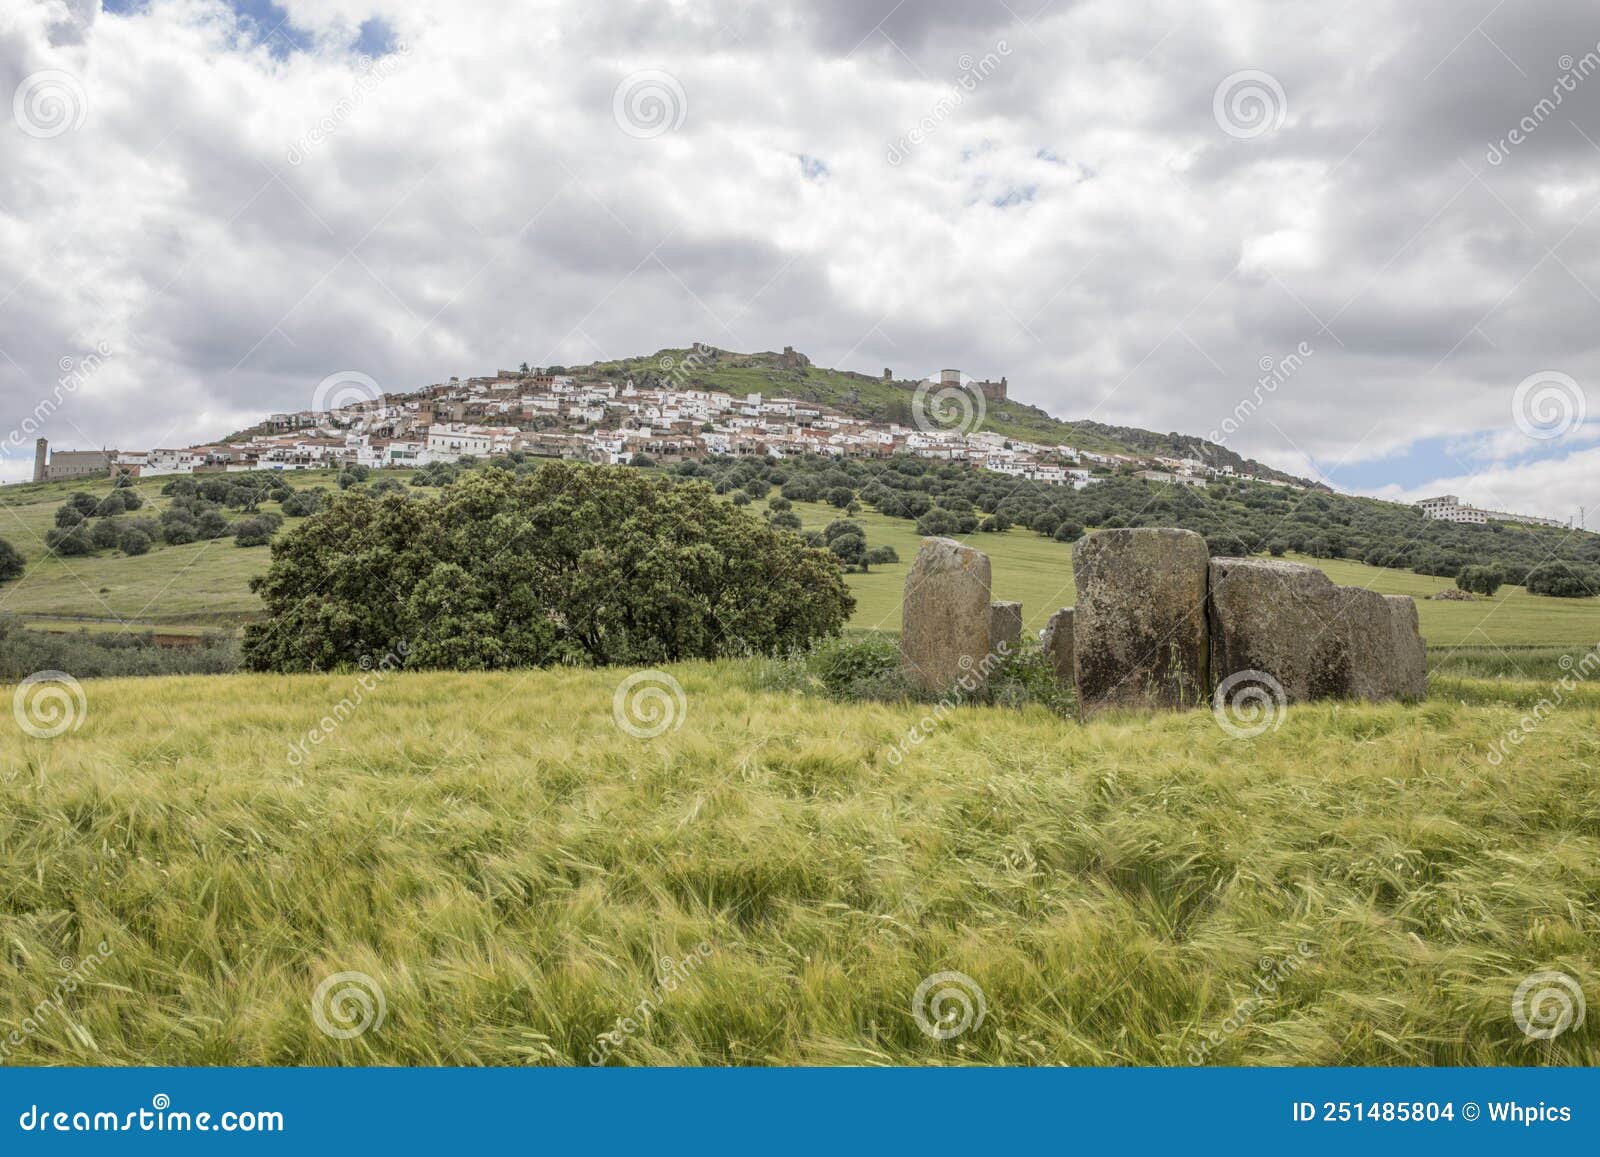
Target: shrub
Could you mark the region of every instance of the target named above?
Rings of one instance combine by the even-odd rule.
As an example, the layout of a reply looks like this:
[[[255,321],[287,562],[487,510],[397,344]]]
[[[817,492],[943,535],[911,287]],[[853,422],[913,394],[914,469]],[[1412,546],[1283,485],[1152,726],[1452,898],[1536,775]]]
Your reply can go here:
[[[865,538],[865,529],[859,524],[850,520],[840,519],[834,519],[824,529],[823,534],[824,540],[830,543],[841,535],[854,535]]]
[[[884,545],[869,549],[865,562],[870,565],[882,565],[898,563],[900,559],[894,548],[888,545]]]
[[[434,500],[348,491],[274,543],[271,568],[251,584],[262,596],[271,619],[247,627],[244,648],[248,665],[257,670],[326,669],[405,646],[405,666],[492,669],[577,661],[636,665],[739,653],[769,654],[806,646],[841,629],[855,604],[833,559],[715,497],[709,486],[642,472],[558,462],[521,477],[501,471],[471,472]]]
[[[858,566],[866,568],[867,545],[865,539],[860,533],[842,533],[827,541],[829,549],[845,567]]]
[[[187,673],[232,673],[238,666],[237,646],[231,637],[217,632],[202,637],[200,646],[188,648],[157,648],[152,635],[80,631],[71,635],[29,630],[9,615],[0,615],[0,679],[15,681],[41,670],[71,671],[78,678]]]
[[[75,492],[66,499],[66,504],[74,509],[83,516],[87,517],[93,514],[100,501],[93,496],[85,492]]]
[[[45,540],[47,547],[56,554],[62,556],[81,556],[93,553],[94,547],[85,530],[80,525],[69,528],[54,528],[46,532]]]
[[[232,526],[236,546],[249,547],[264,545],[271,540],[274,529],[269,521],[263,518],[254,517],[237,520]]]
[[[751,498],[749,494],[743,490],[732,491],[731,500],[732,504],[739,507],[748,506],[751,502]]]
[[[125,513],[128,509],[123,491],[113,490],[96,505],[93,514],[98,517],[113,517]]]
[[[1062,522],[1055,530],[1053,536],[1056,541],[1065,542],[1073,542],[1082,537],[1085,528],[1080,524],[1070,520]]]
[[[771,516],[767,524],[775,529],[799,532],[802,528],[802,521],[800,516],[790,511],[781,511]]]
[[[322,487],[295,491],[284,497],[280,503],[283,514],[293,517],[307,517],[316,512],[323,504],[326,492]],[[386,478],[374,487],[374,493],[384,493],[387,486],[399,491],[401,485],[393,478]]]
[[[842,509],[850,505],[854,498],[854,493],[849,487],[839,486],[829,490],[827,494],[827,500],[830,505]]]
[[[94,523],[89,527],[87,532],[91,542],[96,549],[109,549],[117,546],[126,527],[121,519],[107,518]]]
[[[1463,567],[1456,577],[1456,586],[1461,590],[1488,596],[1495,594],[1504,581],[1499,570],[1492,566],[1473,566]]]
[[[917,528],[919,533],[925,536],[945,537],[972,533],[977,529],[978,521],[975,515],[968,514],[964,515],[947,510],[935,508],[917,520]]]
[[[20,577],[25,572],[26,564],[22,555],[6,540],[0,538],[0,582],[12,581]]]
[[[829,640],[820,644],[806,661],[807,669],[829,695],[842,699],[882,698],[897,699],[907,697],[907,688],[902,675],[900,648],[894,637],[883,632],[869,632],[864,634]]]
[[[152,541],[150,536],[142,530],[136,527],[128,527],[121,535],[118,544],[121,550],[126,554],[132,556],[142,555],[150,550]]]
[[[1529,571],[1524,584],[1529,593],[1554,597],[1587,597],[1600,593],[1600,573],[1593,568],[1571,563],[1551,561],[1538,566]]]
[[[73,505],[67,504],[57,509],[54,518],[56,528],[69,529],[77,526],[85,522],[86,516]]]
[[[198,517],[195,524],[197,538],[212,539],[223,537],[230,532],[230,525],[227,518],[220,511],[213,509],[204,511]]]

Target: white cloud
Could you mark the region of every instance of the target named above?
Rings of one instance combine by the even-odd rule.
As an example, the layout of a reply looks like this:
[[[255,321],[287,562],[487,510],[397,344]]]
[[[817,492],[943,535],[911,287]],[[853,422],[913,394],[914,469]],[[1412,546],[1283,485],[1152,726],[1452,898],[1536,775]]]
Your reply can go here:
[[[1378,462],[1422,440],[1450,439],[1500,457],[1515,384],[1543,367],[1600,382],[1593,315],[1600,278],[1591,137],[1599,139],[1600,81],[1585,87],[1500,166],[1486,166],[1482,150],[1528,109],[1561,54],[1591,40],[1585,5],[1560,0],[1486,19],[1440,0],[1365,5],[1059,1],[1025,24],[999,3],[638,4],[620,0],[442,6],[411,0],[293,0],[285,5],[309,50],[251,43],[221,0],[156,0],[133,16],[56,2],[0,15],[0,97],[42,69],[70,72],[87,102],[82,126],[44,140],[0,119],[0,396],[19,418],[50,388],[58,361],[108,341],[111,364],[50,421],[57,443],[138,446],[215,437],[268,411],[301,406],[326,374],[349,368],[398,389],[515,362],[574,362],[702,340],[745,350],[797,345],[820,363],[920,377],[945,364],[1010,379],[1015,395],[1066,416],[1201,434],[1217,428],[1260,377],[1258,363],[1310,342],[1317,352],[1228,442],[1234,449],[1304,473],[1338,462]],[[1214,120],[1213,95],[1223,77],[1251,69],[1272,74],[1287,101],[1282,125],[1251,140],[1228,135]],[[682,126],[647,140],[620,130],[612,115],[618,82],[644,69],[669,72],[685,94]],[[409,48],[375,84],[350,51],[358,28],[379,16]],[[1588,486],[1590,459],[1572,455],[1511,469],[1537,472],[1565,496]],[[926,117],[934,125],[897,165],[886,153]],[[826,180],[807,180],[799,155],[825,162]]]

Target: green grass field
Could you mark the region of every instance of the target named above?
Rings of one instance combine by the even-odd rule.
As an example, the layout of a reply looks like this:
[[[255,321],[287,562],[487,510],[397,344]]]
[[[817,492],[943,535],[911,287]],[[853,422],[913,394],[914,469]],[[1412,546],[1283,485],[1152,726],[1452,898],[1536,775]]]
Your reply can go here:
[[[1512,1018],[1512,993],[1534,971],[1562,970],[1594,994],[1600,974],[1600,690],[1585,686],[1497,766],[1486,755],[1538,698],[1537,685],[1441,680],[1423,706],[1322,704],[1291,708],[1281,728],[1249,741],[1229,738],[1206,712],[1073,723],[1042,712],[959,708],[941,716],[921,745],[903,746],[927,706],[849,705],[764,690],[759,662],[675,666],[683,697],[676,730],[642,741],[617,727],[612,698],[623,671],[369,675],[190,677],[86,682],[81,727],[49,740],[3,732],[0,924],[8,966],[0,998],[5,1061],[24,1064],[586,1064],[604,1033],[621,1032],[600,1058],[614,1064],[1600,1064],[1597,1018],[1550,1041],[1529,1040]],[[914,1017],[918,985],[939,972],[962,972],[981,990],[985,1017],[949,1040],[927,1036]],[[362,973],[383,999],[383,1021],[346,1040],[319,1031],[311,1006],[319,984],[338,973]],[[288,753],[322,718],[346,717],[297,763]],[[684,976],[664,992],[666,959]]]
[[[234,626],[261,614],[261,604],[247,584],[271,562],[268,548],[238,548],[231,538],[155,549],[145,556],[129,557],[113,551],[78,559],[48,557],[42,541],[57,508],[74,488],[105,494],[110,483],[0,486],[0,536],[9,540],[29,559],[29,571],[19,580],[0,587],[0,613],[16,614],[41,627],[77,629],[80,620],[136,628]],[[1453,581],[1351,562],[1308,559],[1338,582],[1417,597],[1423,633],[1435,655],[1463,649],[1495,659],[1513,673],[1541,676],[1552,668],[1556,648],[1585,650],[1600,642],[1600,599],[1572,600],[1531,596],[1519,587],[1503,587],[1493,599],[1470,602],[1431,601],[1431,594],[1453,586]],[[964,540],[992,557],[995,597],[1023,602],[1026,626],[1038,631],[1055,610],[1074,603],[1070,547],[1018,527],[1003,533],[975,533]],[[893,545],[902,562],[847,577],[858,601],[852,628],[898,631],[903,582],[920,540],[913,523],[867,511],[854,517],[866,527],[870,545]],[[794,507],[807,529],[820,529],[842,514],[830,506],[800,503]],[[286,474],[296,487],[334,486],[331,471]],[[153,483],[140,489],[148,501],[138,515],[156,515],[166,503]]]
[[[1422,631],[1431,648],[1483,647],[1497,649],[1520,646],[1591,648],[1600,643],[1600,599],[1569,600],[1532,596],[1520,587],[1505,586],[1492,598],[1470,602],[1432,601],[1432,594],[1454,586],[1454,581],[1342,560],[1322,560],[1291,555],[1287,558],[1321,568],[1337,583],[1367,587],[1385,594],[1408,594],[1417,598]],[[1001,533],[975,533],[962,540],[991,557],[995,598],[1022,601],[1026,626],[1041,629],[1053,612],[1075,601],[1070,547],[1020,527]],[[848,578],[859,605],[851,625],[858,628],[899,630],[902,586],[920,540],[913,523],[866,511],[852,518],[864,525],[870,545],[893,545],[902,561]],[[807,529],[822,529],[841,512],[822,504],[794,504]]]
[[[76,558],[57,557],[47,550],[44,539],[57,509],[74,490],[102,496],[111,490],[109,479],[90,482],[31,484],[0,487],[0,534],[25,556],[29,567],[20,580],[0,586],[0,612],[14,614],[41,627],[92,628],[97,625],[153,627],[234,625],[262,614],[260,601],[249,589],[250,578],[266,569],[271,557],[267,547],[240,548],[231,537],[170,547],[157,543],[147,555],[129,556],[113,550]],[[156,517],[169,501],[159,493],[164,477],[139,486],[146,505],[126,517]],[[335,490],[334,471],[287,472],[284,476],[296,488],[324,487]],[[395,471],[394,476],[406,482],[410,471]],[[278,510],[278,503],[263,503],[263,510]],[[303,520],[286,517],[286,529]]]

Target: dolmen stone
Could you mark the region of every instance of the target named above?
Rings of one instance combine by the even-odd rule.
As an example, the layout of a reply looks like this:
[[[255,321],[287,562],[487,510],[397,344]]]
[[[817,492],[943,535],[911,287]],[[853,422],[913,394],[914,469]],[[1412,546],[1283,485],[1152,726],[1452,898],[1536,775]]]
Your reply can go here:
[[[1391,649],[1390,690],[1396,697],[1406,700],[1419,700],[1427,696],[1427,666],[1425,641],[1420,634],[1419,614],[1416,602],[1411,596],[1386,595],[1391,615]]]
[[[1074,608],[1068,607],[1057,611],[1049,620],[1041,636],[1041,648],[1058,681],[1065,684],[1072,684],[1075,679],[1074,640]]]
[[[1073,618],[1075,677],[1080,707],[1086,713],[1113,707],[1180,709],[1200,705],[1210,699],[1207,616],[1208,550],[1203,536],[1183,529],[1109,529],[1079,540],[1072,551],[1077,597]]]
[[[1023,622],[1022,603],[1013,601],[995,601],[990,604],[990,652],[999,658],[1015,654],[1020,646]]]
[[[1355,587],[1337,586],[1318,568],[1274,559],[1219,557],[1211,560],[1208,608],[1213,682],[1220,684],[1240,672],[1262,672],[1278,682],[1288,703],[1327,698],[1349,698],[1376,701],[1397,697],[1416,698],[1425,694],[1425,659],[1414,602]]]
[[[984,663],[991,646],[991,565],[987,555],[947,538],[925,537],[905,581],[901,643],[902,662],[907,679],[924,691],[941,694],[959,686],[967,690],[974,679],[980,685],[990,664]]]

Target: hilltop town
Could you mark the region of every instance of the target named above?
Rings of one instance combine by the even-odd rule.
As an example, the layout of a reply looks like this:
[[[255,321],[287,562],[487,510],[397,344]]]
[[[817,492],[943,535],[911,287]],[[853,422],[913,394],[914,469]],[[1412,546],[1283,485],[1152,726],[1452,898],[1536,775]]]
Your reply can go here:
[[[903,454],[976,466],[1011,476],[1081,489],[1120,468],[1156,482],[1203,487],[1210,475],[1235,476],[1235,466],[1184,456],[1130,453],[1032,441],[981,428],[983,406],[1006,401],[1007,380],[971,382],[953,369],[930,381],[896,382],[886,369],[883,382],[903,391],[910,402],[910,423],[875,420],[839,406],[794,397],[701,388],[696,380],[722,353],[699,343],[681,356],[660,355],[646,376],[522,368],[439,383],[407,394],[385,393],[365,374],[337,374],[319,386],[317,400],[326,407],[271,414],[260,424],[213,443],[142,450],[51,451],[42,438],[36,449],[34,481],[50,481],[123,472],[139,477],[222,471],[413,467],[512,453],[613,464],[721,456],[786,458],[810,454],[846,459],[880,459]],[[786,347],[780,363],[795,369],[809,364],[804,355]],[[1241,474],[1274,485],[1302,488],[1280,477]]]

